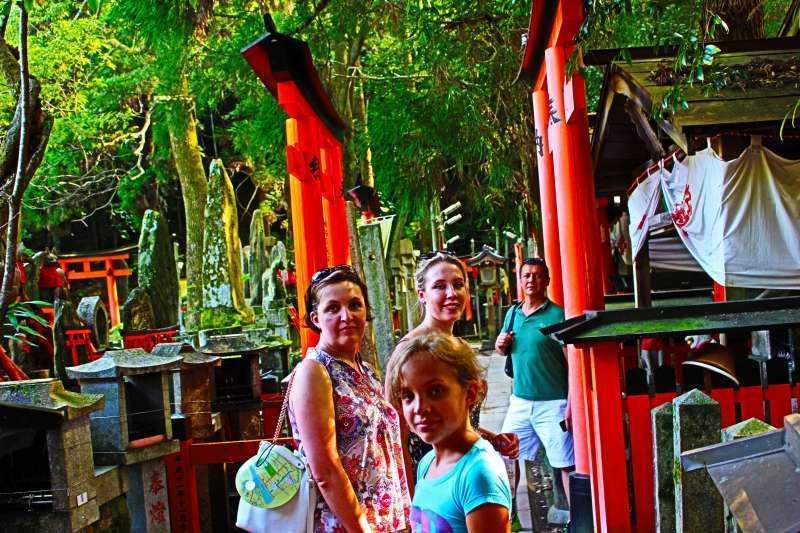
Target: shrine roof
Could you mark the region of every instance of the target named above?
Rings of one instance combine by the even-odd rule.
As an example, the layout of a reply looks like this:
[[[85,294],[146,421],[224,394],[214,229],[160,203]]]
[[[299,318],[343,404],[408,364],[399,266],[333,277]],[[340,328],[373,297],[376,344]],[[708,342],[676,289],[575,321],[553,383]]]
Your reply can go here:
[[[506,258],[487,245],[484,244],[480,252],[474,256],[466,260],[467,265],[472,266],[480,265],[485,262],[490,262],[494,264],[504,264]]]
[[[66,368],[67,374],[71,379],[94,379],[111,378],[160,372],[179,368],[183,356],[172,356],[164,357],[151,354],[140,348],[129,349],[109,351],[102,357],[94,361],[81,365]]]
[[[674,85],[676,77],[673,67],[677,47],[646,47],[592,51],[586,54],[583,63],[604,68],[605,72],[591,144],[597,194],[601,196],[625,193],[634,175],[644,166],[679,148],[685,153],[693,151],[690,141],[693,136],[710,136],[731,130],[758,133],[777,132],[778,126],[800,96],[800,86],[797,82],[800,72],[800,36],[756,40],[709,43],[719,48],[712,64],[704,67],[706,78],[714,76],[727,79],[727,85],[717,92],[704,87],[690,87],[682,93],[688,105],[667,119],[657,117],[653,109]]]
[[[523,56],[517,76],[517,80],[525,80],[533,83],[538,77],[544,60],[544,55],[553,26],[557,16],[559,2],[551,0],[545,1],[532,1],[528,32],[523,49]]]
[[[196,351],[190,344],[179,342],[173,343],[162,343],[155,345],[150,354],[157,357],[171,358],[178,357],[182,357],[181,367],[184,368],[192,366],[208,365],[221,366],[221,358],[218,356],[204,354]]]
[[[64,388],[62,382],[56,379],[38,379],[34,380],[4,382],[0,383],[0,412],[14,410],[32,410],[55,415],[63,419],[69,420],[103,408],[104,398],[102,394],[86,394],[69,391]]]
[[[615,342],[648,337],[659,337],[682,336],[695,333],[716,333],[736,331],[750,331],[800,325],[800,297],[746,300],[705,304],[598,311],[592,311],[542,329],[542,333],[549,336],[563,344],[586,344],[609,341]]]
[[[237,334],[213,336],[209,338],[204,345],[200,346],[199,351],[205,354],[221,355],[246,354],[263,351],[268,348],[264,343],[255,341],[246,334]]]
[[[273,96],[277,99],[277,86],[278,82],[294,81],[302,94],[322,121],[340,142],[343,138],[346,126],[336,111],[322,84],[315,66],[307,43],[276,31],[271,17],[267,16],[268,31],[252,43],[242,49],[241,53]]]

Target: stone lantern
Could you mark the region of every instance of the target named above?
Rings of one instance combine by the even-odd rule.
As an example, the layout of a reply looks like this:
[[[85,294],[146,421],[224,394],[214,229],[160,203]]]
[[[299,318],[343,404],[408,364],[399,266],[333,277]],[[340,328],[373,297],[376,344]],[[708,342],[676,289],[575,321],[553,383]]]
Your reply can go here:
[[[245,334],[212,336],[198,349],[203,354],[221,357],[222,365],[215,368],[215,400],[212,404],[212,409],[221,411],[226,439],[251,439],[263,437],[261,421],[261,398],[260,359],[267,356],[268,348],[262,343],[253,341]]]
[[[70,378],[79,380],[82,393],[105,394],[105,409],[91,414],[92,443],[95,463],[99,465],[127,465],[129,486],[127,504],[131,519],[131,530],[145,532],[170,531],[169,501],[166,484],[165,456],[177,452],[180,446],[178,441],[172,438],[170,399],[170,371],[179,369],[183,356],[158,357],[138,348],[108,352],[101,358],[86,364],[67,368],[66,372]]]
[[[196,352],[192,346],[183,342],[157,344],[150,353],[154,356],[168,358],[181,357],[182,361],[178,370],[173,371],[172,378],[172,403],[174,407],[174,413],[184,415],[189,421],[191,432],[191,437],[195,439],[206,439],[212,437],[221,427],[221,420],[218,412],[212,412],[212,404],[215,399],[215,369],[223,364],[220,357]]]
[[[0,382],[0,493],[0,521],[5,531],[79,531],[100,520],[99,505],[108,499],[101,500],[96,485],[88,414],[104,407],[103,395],[75,393],[65,390],[61,382],[54,379]]]
[[[498,331],[499,307],[501,303],[499,295],[499,277],[498,270],[505,265],[506,258],[499,254],[487,245],[483,245],[482,250],[476,255],[466,260],[467,265],[478,268],[479,282],[478,292],[483,291],[486,308],[486,324],[488,335],[488,340],[493,344]],[[497,304],[493,302],[497,295]]]

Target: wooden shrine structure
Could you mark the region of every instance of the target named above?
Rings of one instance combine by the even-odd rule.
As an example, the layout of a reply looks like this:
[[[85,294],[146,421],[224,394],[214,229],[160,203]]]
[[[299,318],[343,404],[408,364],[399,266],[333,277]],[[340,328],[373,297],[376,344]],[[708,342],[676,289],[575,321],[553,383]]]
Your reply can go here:
[[[762,88],[742,90],[734,85],[715,98],[693,89],[686,94],[690,109],[678,113],[669,121],[656,119],[649,113],[652,105],[669,86],[661,78],[673,49],[631,49],[632,63],[611,63],[620,51],[601,51],[586,55],[586,64],[608,64],[594,133],[591,142],[584,82],[578,73],[566,73],[566,64],[574,49],[574,38],[583,18],[583,2],[566,0],[533,2],[528,37],[518,78],[530,84],[534,111],[545,258],[551,271],[550,299],[563,306],[568,320],[555,335],[568,346],[569,392],[572,405],[576,471],[571,477],[572,531],[652,531],[652,451],[649,447],[649,410],[676,395],[672,393],[623,397],[624,340],[673,335],[675,327],[652,328],[663,308],[633,319],[619,331],[585,340],[577,335],[579,328],[603,328],[593,317],[607,316],[605,294],[608,290],[608,261],[601,261],[603,268],[597,268],[597,258],[610,256],[606,207],[611,196],[624,194],[637,172],[677,149],[688,153],[696,149],[692,139],[728,132],[738,123],[752,128],[738,141],[721,137],[717,142],[735,152],[737,143],[749,141],[749,136],[775,127],[799,96],[796,83],[781,84],[773,80]],[[710,391],[723,406],[723,420],[732,423],[738,414],[770,419],[781,417],[798,391],[788,383],[770,383],[768,387],[761,385]],[[800,44],[795,37],[747,42],[716,43],[721,49],[718,59],[722,65],[783,65],[790,69]],[[695,306],[683,306],[664,311],[685,317]],[[704,321],[725,309],[697,309]],[[777,322],[771,317],[749,329],[766,329]],[[756,305],[750,302],[736,312],[735,321]],[[727,122],[714,119],[728,105]],[[724,332],[726,327],[715,324],[708,328]]]

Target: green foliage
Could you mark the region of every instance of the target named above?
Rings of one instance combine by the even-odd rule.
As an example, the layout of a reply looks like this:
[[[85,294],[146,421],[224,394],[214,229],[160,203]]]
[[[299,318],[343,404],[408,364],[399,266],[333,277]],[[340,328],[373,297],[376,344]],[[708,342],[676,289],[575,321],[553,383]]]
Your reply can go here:
[[[688,106],[684,94],[689,87],[698,86],[705,91],[717,91],[726,86],[729,78],[717,72],[709,77],[709,67],[714,66],[714,58],[721,50],[710,41],[724,39],[729,30],[728,24],[720,15],[709,10],[709,3],[704,0],[680,0],[671,2],[646,0],[592,0],[587,3],[587,15],[579,29],[576,41],[580,51],[596,49],[621,49],[618,61],[630,61],[630,55],[626,48],[644,46],[677,46],[673,68],[678,74],[671,89],[658,102],[654,102],[653,114],[657,117],[669,115]],[[766,36],[774,36],[789,7],[788,0],[766,0],[761,2],[764,14]],[[597,69],[591,69],[592,74],[587,76],[587,95],[591,109],[596,107],[602,76],[597,74]],[[578,66],[573,56],[572,66]]]
[[[11,333],[3,335],[6,340],[15,340],[33,346],[33,344],[30,340],[31,337],[36,337],[44,339],[44,336],[30,326],[31,322],[37,323],[45,327],[49,327],[47,320],[41,316],[37,310],[38,307],[49,306],[49,303],[40,301],[14,301],[9,306],[5,318],[4,331]]]
[[[348,126],[345,145],[345,183],[373,177],[386,205],[402,216],[405,232],[421,245],[428,235],[428,208],[433,203],[463,202],[465,218],[448,232],[463,235],[455,249],[465,253],[469,238],[493,245],[492,225],[516,232],[521,213],[529,225],[537,224],[534,135],[527,84],[513,83],[521,57],[521,37],[527,29],[531,0],[424,0],[398,3],[380,0],[270,2],[278,29],[307,41],[325,87]],[[89,217],[98,210],[108,210],[118,232],[136,236],[141,214],[143,190],[174,187],[176,174],[170,151],[167,105],[180,93],[178,84],[186,79],[205,158],[219,157],[229,165],[244,170],[260,188],[262,210],[286,209],[285,115],[240,55],[240,50],[263,33],[262,2],[251,0],[51,0],[31,10],[31,70],[41,81],[48,111],[57,117],[46,157],[25,198],[23,224],[30,231]],[[685,88],[699,85],[714,91],[730,83],[732,75],[713,68],[718,49],[708,42],[725,31],[725,22],[715,15],[704,16],[702,0],[591,0],[577,40],[582,50],[653,45],[677,45],[679,50],[672,69],[679,75],[656,112],[667,114],[685,105]],[[787,5],[787,0],[765,0],[766,32],[774,32]],[[596,100],[604,73],[596,69],[585,69],[590,105]],[[10,121],[14,103],[8,91],[0,91],[0,127]],[[8,38],[13,41],[15,28],[9,23]]]

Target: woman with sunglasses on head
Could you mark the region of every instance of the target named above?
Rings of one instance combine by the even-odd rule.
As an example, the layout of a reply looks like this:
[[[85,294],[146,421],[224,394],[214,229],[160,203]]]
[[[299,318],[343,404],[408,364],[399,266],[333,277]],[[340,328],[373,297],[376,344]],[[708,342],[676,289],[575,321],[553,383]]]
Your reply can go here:
[[[464,311],[468,296],[467,275],[464,265],[453,253],[445,251],[435,251],[421,255],[415,277],[416,289],[423,312],[423,321],[400,340],[401,343],[417,338],[429,333],[443,333],[453,337],[453,327]],[[480,411],[486,392],[486,384],[484,379],[480,396],[471,411],[470,418],[472,426],[499,452],[510,459],[515,459],[518,453],[518,438],[512,433],[496,434],[483,428],[479,428]],[[407,474],[413,476],[413,472],[420,459],[432,448],[413,433],[408,434],[406,423],[402,422],[404,441],[408,443],[405,455]],[[387,383],[386,388],[386,398],[392,398]],[[414,478],[409,476],[409,486]]]
[[[395,410],[383,397],[383,389],[373,370],[364,364],[358,352],[370,311],[365,283],[351,267],[345,265],[321,270],[314,275],[306,292],[306,324],[321,335],[317,346],[309,349],[304,360],[295,368],[289,404],[289,416],[295,438],[307,460],[321,496],[315,514],[315,531],[395,531],[407,528],[410,504],[400,438],[400,418]]]

